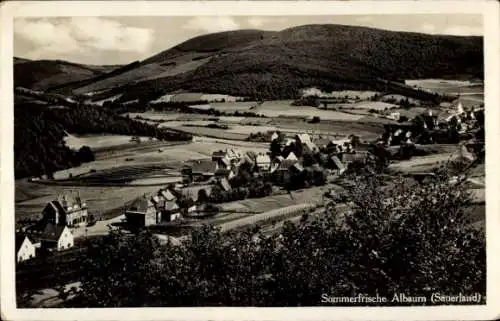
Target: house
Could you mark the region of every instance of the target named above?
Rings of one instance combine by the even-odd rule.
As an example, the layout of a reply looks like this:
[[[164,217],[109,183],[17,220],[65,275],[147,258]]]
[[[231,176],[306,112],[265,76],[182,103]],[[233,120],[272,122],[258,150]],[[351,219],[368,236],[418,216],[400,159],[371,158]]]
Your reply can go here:
[[[343,164],[346,166],[353,162],[358,162],[365,163],[366,161],[366,159],[367,153],[344,153],[339,156],[341,156],[340,158]]]
[[[164,205],[161,209],[161,217],[163,221],[165,221],[170,222],[179,219],[181,216],[180,209],[175,199],[170,201],[165,201]]]
[[[15,237],[16,262],[20,262],[28,260],[35,257],[36,255],[36,249],[35,245],[29,237],[23,234],[21,234],[17,233]]]
[[[191,175],[193,179],[200,180],[204,180],[209,179],[209,178],[214,176],[218,168],[219,168],[217,162],[211,161],[203,161],[199,160],[194,162],[191,168]]]
[[[177,197],[174,194],[171,190],[170,188],[166,188],[168,189],[163,189],[159,191],[159,195],[166,201],[171,201],[176,200]]]
[[[48,223],[42,232],[34,237],[38,239],[40,243],[40,247],[44,249],[59,251],[65,250],[74,247],[74,237],[70,230],[67,226],[59,225]]]
[[[217,160],[217,167],[221,169],[230,169],[232,164],[231,160],[227,157],[223,157]]]
[[[239,150],[231,149],[227,149],[226,152],[226,157],[232,162],[230,163],[235,163],[239,161],[242,157],[243,155]]]
[[[330,168],[336,171],[336,173],[340,175],[340,174],[344,173],[347,168],[341,160],[335,155],[334,155],[329,158],[329,162],[328,164]]]
[[[68,194],[59,195],[57,199],[49,202],[42,211],[42,215],[45,223],[51,223],[57,225],[78,226],[87,223],[88,219],[88,213],[87,204],[83,201],[78,193],[76,196]]]
[[[271,136],[271,141],[273,141],[279,138],[279,134],[276,132],[274,132]]]
[[[212,155],[212,161],[217,161],[223,158],[225,158],[226,154],[226,152],[221,150],[217,151],[214,151]]]
[[[128,208],[125,213],[126,220],[128,224],[138,227],[142,227],[157,224],[161,222],[161,212],[158,212],[156,207],[154,203],[145,194],[144,196],[137,198]]]
[[[271,159],[269,155],[265,154],[258,154],[256,158],[256,164],[259,169],[262,170],[266,171],[270,169],[271,165]]]
[[[272,160],[270,168],[270,172],[273,172],[277,170],[281,165],[281,164],[285,159],[285,158],[281,156],[277,156]]]

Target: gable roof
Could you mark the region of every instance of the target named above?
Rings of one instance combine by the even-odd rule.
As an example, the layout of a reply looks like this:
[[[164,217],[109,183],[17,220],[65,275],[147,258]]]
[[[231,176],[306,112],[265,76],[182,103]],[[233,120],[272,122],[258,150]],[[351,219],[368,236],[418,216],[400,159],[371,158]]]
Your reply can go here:
[[[168,189],[163,189],[160,191],[160,195],[167,201],[171,201],[176,199],[176,196]]]
[[[217,169],[217,163],[213,161],[196,161],[192,166],[192,172],[195,173],[210,174],[214,174]]]
[[[345,166],[336,155],[331,156],[330,158],[334,164],[337,168],[337,169],[341,170],[345,168]]]
[[[166,203],[165,201],[164,209],[170,211],[176,210],[179,209],[179,208],[178,204],[174,201],[167,201]]]
[[[292,152],[290,152],[288,156],[287,155],[286,160],[297,161],[298,161],[298,159],[294,153]]]
[[[281,156],[277,156],[273,161],[274,162],[280,162],[280,163],[284,161],[285,159],[284,157],[280,155]]]
[[[223,190],[227,191],[231,190],[231,186],[229,182],[226,178],[222,178],[219,182],[220,186],[224,189]]]
[[[65,194],[60,194],[55,201],[59,202],[60,206],[66,211],[70,210],[68,209],[75,206],[76,205],[78,205],[78,207],[82,207],[86,205],[82,200],[78,193],[74,196],[73,193],[63,193]]]
[[[271,161],[271,159],[269,155],[265,154],[261,154],[257,156],[256,159],[257,164],[269,164]]]
[[[278,168],[280,170],[287,170],[292,166],[298,162],[296,161],[287,159],[280,163],[280,164]]]
[[[297,134],[296,137],[301,143],[304,143],[308,141],[310,142],[311,140],[310,136],[306,133],[301,133],[303,134]]]
[[[26,235],[22,233],[16,233],[15,238],[15,249],[16,253],[18,252],[25,240],[26,238],[31,243],[33,243],[30,238]]]
[[[59,225],[55,225],[51,223],[48,223],[45,227],[40,236],[41,239],[51,240],[54,241],[58,241],[62,234],[67,228],[66,226]]]
[[[366,153],[345,153],[340,157],[342,157],[342,161],[345,163],[351,162],[358,161],[364,162],[366,158]]]
[[[129,206],[128,211],[132,211],[137,212],[146,213],[149,207],[153,206],[153,204],[146,196],[142,196],[133,201],[131,205]]]
[[[296,171],[300,172],[304,171],[304,170],[303,166],[300,163],[296,162],[298,163],[294,163],[291,167],[291,168],[296,170]]]

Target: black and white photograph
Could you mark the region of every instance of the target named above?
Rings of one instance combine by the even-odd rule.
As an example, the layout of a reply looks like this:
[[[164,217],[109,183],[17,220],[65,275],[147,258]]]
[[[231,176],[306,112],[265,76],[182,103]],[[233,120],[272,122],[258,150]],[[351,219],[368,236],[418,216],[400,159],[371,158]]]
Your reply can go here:
[[[12,54],[9,58],[12,102],[1,107],[11,110],[12,136],[2,136],[2,146],[8,143],[12,154],[10,216],[8,225],[12,258],[2,253],[2,265],[9,263],[16,310],[67,310],[78,318],[77,308],[326,307],[336,308],[401,307],[488,307],[494,303],[487,292],[486,203],[486,149],[486,132],[497,129],[498,101],[486,100],[486,73],[498,74],[498,47],[493,49],[497,61],[488,68],[485,14],[479,10],[421,13],[417,11],[374,13],[364,10],[341,13],[318,6],[316,14],[279,11],[259,15],[255,6],[247,11],[201,14],[182,11],[159,14],[146,7],[136,14],[74,14],[13,16],[12,21]],[[495,149],[497,136],[487,144]]]

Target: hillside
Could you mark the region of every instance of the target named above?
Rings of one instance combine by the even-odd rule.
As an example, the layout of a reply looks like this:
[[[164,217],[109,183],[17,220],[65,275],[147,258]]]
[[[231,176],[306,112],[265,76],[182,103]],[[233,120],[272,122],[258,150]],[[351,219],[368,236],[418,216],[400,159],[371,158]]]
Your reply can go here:
[[[93,82],[89,79],[81,86],[70,86],[73,93],[81,94],[112,89],[108,94],[124,93],[122,101],[140,98],[151,99],[167,92],[181,90],[251,96],[263,98],[293,98],[301,88],[312,86],[327,89],[355,89],[366,88],[377,89],[378,84],[372,81],[376,78],[399,80],[463,75],[482,78],[483,70],[483,58],[482,37],[439,36],[413,33],[396,32],[360,27],[337,25],[308,25],[288,29],[278,32],[268,32],[256,30],[245,30],[217,33],[196,37],[139,63],[133,68],[109,77],[101,76]]]
[[[79,64],[58,60],[30,60],[14,57],[14,87],[20,86],[36,90],[46,90],[52,87],[74,81],[86,79],[101,75],[118,67],[116,66],[90,66]]]

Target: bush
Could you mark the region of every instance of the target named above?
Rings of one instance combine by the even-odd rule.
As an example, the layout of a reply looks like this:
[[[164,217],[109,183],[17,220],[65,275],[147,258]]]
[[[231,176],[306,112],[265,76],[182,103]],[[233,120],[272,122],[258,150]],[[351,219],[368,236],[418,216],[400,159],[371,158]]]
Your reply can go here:
[[[321,120],[319,116],[313,116],[313,117],[310,122],[311,123],[319,123]]]

